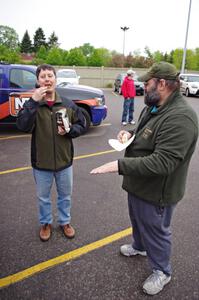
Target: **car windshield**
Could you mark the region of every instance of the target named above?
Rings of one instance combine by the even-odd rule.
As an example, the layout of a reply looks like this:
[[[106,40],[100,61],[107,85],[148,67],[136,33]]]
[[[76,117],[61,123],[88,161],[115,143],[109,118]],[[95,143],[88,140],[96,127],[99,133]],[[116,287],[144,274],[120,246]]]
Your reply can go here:
[[[199,76],[188,76],[187,79],[188,82],[199,82]]]
[[[57,74],[57,78],[76,78],[77,76],[75,72],[73,71],[66,71],[62,70],[64,71],[58,71]]]

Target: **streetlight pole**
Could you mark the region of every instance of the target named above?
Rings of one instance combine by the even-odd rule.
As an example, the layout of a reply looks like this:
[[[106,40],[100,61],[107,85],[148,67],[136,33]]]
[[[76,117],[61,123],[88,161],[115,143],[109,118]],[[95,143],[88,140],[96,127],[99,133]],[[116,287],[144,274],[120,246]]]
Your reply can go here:
[[[185,66],[186,56],[187,40],[188,36],[189,24],[190,17],[191,7],[192,0],[190,0],[189,7],[188,17],[187,24],[186,34],[185,38],[185,42],[183,54],[183,57],[181,69],[181,73],[184,73]]]
[[[124,33],[123,36],[123,57],[125,53],[125,32],[130,28],[125,26],[124,27],[120,27],[121,29],[121,31],[122,29]]]

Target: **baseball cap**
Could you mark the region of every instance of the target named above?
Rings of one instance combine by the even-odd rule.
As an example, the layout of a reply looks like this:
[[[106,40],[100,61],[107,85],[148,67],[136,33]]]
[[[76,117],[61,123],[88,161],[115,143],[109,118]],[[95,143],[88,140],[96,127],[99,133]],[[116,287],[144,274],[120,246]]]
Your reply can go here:
[[[170,80],[175,80],[178,76],[180,74],[174,65],[171,64],[166,62],[160,62],[158,63],[154,63],[148,71],[143,75],[138,78],[139,81],[147,82],[149,80],[153,78],[156,78]]]
[[[131,69],[130,68],[127,72],[127,75],[134,75],[136,73]]]

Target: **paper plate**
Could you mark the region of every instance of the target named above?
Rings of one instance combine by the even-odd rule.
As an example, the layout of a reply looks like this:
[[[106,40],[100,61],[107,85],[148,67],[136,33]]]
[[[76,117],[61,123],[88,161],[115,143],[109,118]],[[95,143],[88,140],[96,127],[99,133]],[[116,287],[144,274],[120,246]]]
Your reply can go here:
[[[109,139],[108,141],[109,145],[117,151],[121,151],[127,148],[133,141],[135,137],[135,135],[133,135],[128,141],[124,143],[120,143],[117,139]]]

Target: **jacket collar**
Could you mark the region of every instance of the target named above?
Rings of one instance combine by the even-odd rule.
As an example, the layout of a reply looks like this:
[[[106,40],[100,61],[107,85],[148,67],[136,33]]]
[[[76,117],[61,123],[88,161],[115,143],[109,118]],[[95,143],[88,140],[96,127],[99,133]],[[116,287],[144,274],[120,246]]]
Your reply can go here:
[[[169,95],[169,96],[164,104],[158,107],[154,106],[151,108],[150,109],[151,114],[159,114],[164,112],[172,105],[176,98],[178,98],[179,95],[180,97],[180,93],[177,89],[177,91],[175,91]]]

